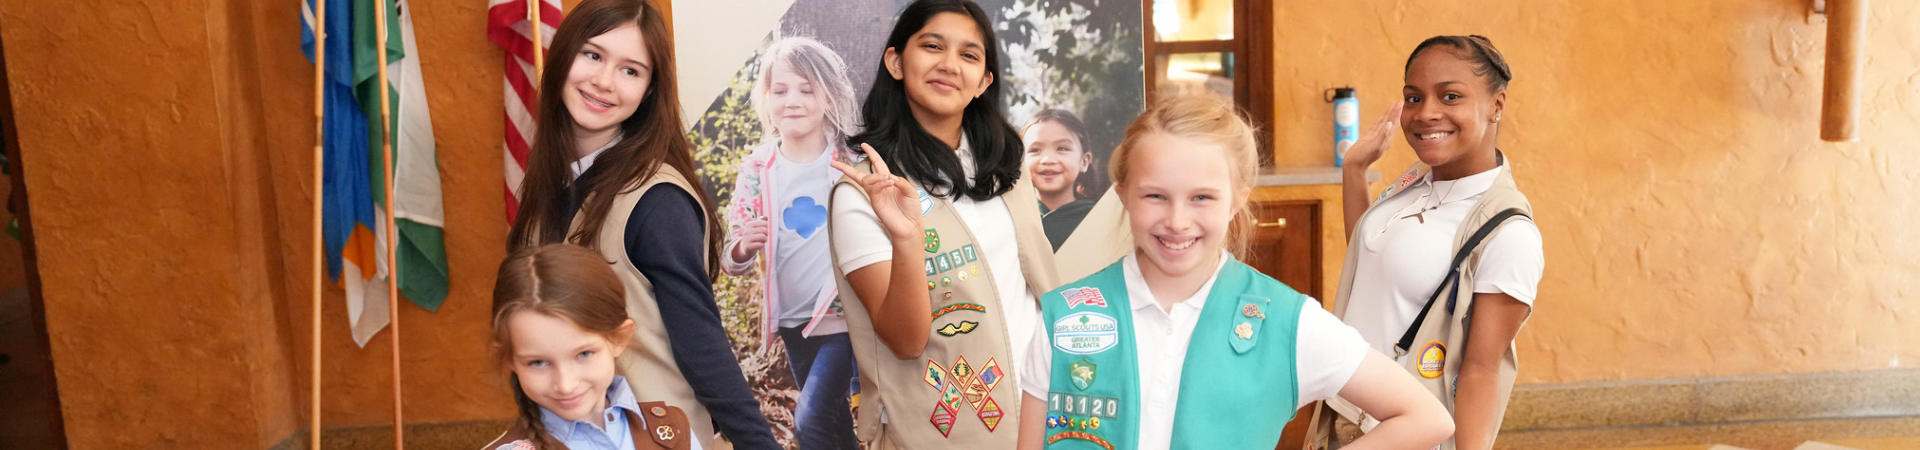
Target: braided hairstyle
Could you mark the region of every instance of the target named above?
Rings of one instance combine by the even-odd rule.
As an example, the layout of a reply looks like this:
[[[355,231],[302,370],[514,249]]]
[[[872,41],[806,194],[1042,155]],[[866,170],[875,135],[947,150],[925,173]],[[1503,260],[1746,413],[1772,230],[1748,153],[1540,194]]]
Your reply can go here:
[[[1466,36],[1435,36],[1420,43],[1411,53],[1402,72],[1410,71],[1411,63],[1428,48],[1436,46],[1444,46],[1451,47],[1453,55],[1470,63],[1474,74],[1487,80],[1490,93],[1504,90],[1512,78],[1512,73],[1503,56],[1491,43],[1489,39],[1478,35]]]

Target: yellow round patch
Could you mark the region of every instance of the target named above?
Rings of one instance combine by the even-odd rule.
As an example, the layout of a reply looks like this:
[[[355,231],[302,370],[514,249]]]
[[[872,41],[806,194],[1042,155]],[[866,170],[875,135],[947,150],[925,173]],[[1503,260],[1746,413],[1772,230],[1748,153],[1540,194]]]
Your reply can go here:
[[[1436,341],[1427,343],[1420,352],[1419,367],[1419,373],[1426,378],[1438,378],[1444,371],[1446,350],[1443,343]]]

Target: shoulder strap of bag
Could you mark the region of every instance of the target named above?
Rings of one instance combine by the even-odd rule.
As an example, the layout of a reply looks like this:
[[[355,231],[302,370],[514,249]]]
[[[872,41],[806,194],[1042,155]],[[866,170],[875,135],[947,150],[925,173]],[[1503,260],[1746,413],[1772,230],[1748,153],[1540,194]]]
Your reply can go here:
[[[1405,355],[1415,339],[1418,331],[1434,305],[1448,284],[1457,281],[1463,263],[1480,244],[1487,237],[1504,222],[1511,217],[1524,215],[1518,208],[1510,208],[1496,214],[1472,234],[1461,248],[1457,250],[1451,262],[1449,273],[1436,288],[1415,319],[1396,344],[1395,349],[1396,357]]]

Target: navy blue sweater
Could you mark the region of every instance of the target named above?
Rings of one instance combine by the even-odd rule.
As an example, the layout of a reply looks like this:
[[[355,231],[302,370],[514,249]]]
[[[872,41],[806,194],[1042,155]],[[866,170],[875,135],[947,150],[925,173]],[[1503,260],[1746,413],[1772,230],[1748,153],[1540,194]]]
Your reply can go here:
[[[624,247],[630,261],[652,284],[661,319],[666,328],[673,356],[698,401],[708,409],[718,431],[728,438],[737,449],[781,449],[771,434],[769,424],[761,412],[730,347],[714,297],[706,266],[700,256],[708,248],[702,238],[706,217],[699,203],[685,190],[671,184],[658,184],[642,195],[628,220],[624,234]],[[584,201],[584,192],[569,192],[570,210],[577,211]],[[597,171],[590,169],[582,177],[595,176]]]

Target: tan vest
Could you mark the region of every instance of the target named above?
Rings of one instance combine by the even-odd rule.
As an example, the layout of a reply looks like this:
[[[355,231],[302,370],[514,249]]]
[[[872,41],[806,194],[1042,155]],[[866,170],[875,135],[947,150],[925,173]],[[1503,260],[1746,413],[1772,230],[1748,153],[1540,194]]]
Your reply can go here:
[[[1496,214],[1508,209],[1518,209],[1522,214],[1505,221],[1473,249],[1460,268],[1460,276],[1441,285],[1438,289],[1456,294],[1450,300],[1444,293],[1429,307],[1426,319],[1416,333],[1403,367],[1424,387],[1441,401],[1450,413],[1454,412],[1457,378],[1467,340],[1467,322],[1474,301],[1473,282],[1485,244],[1507,225],[1532,218],[1530,203],[1518,189],[1511,175],[1512,167],[1502,156],[1497,156],[1501,161],[1500,172],[1487,192],[1476,202],[1459,227],[1451,247],[1457,250],[1483,225]],[[1327,408],[1318,408],[1309,432],[1308,449],[1325,448],[1328,440],[1347,441],[1357,436],[1356,423],[1370,428],[1373,421],[1351,403],[1337,398],[1326,402]],[[1505,411],[1517,373],[1517,354],[1511,342],[1501,360],[1495,409]],[[1332,311],[1335,316],[1344,319],[1355,274],[1359,252],[1349,251],[1344,263],[1337,299]],[[1380,199],[1405,193],[1399,190],[1431,169],[1422,164],[1417,165]],[[1455,449],[1454,439],[1450,438],[1441,445],[1446,450]],[[1355,249],[1361,233],[1355,233],[1348,245]],[[1501,415],[1497,415],[1493,427],[1498,430]]]
[[[669,406],[662,402],[645,402],[637,404],[643,414],[624,411],[636,449],[641,450],[685,450],[691,448],[686,416],[680,408]],[[481,450],[522,450],[521,445],[531,450],[535,445],[532,431],[517,422],[491,443],[485,445]],[[541,450],[567,450],[562,443],[559,449],[536,449]]]
[[[1027,345],[1009,342],[1001,306],[1037,308],[1038,298],[1002,299],[997,296],[993,273],[973,236],[946,198],[923,196],[923,226],[927,229],[925,270],[932,312],[929,340],[919,359],[899,360],[877,336],[862,301],[842,302],[861,381],[860,399],[855,408],[857,435],[872,448],[939,449],[949,448],[1014,449],[1019,426],[1020,391],[1010,345]],[[1029,180],[1022,179],[1002,197],[1013,218],[1019,258],[1025,281],[1037,297],[1059,285],[1053,257],[1036,208],[1037,194]],[[836,263],[836,279],[841,292],[854,292]],[[834,186],[847,185],[868,196],[859,183],[844,177]],[[871,173],[870,162],[861,162],[855,167]]]
[[[1061,280],[1070,283],[1094,274],[1134,251],[1134,244],[1128,216],[1115,190],[1110,187],[1056,252]]]
[[[704,448],[713,448],[714,432],[711,418],[706,407],[697,400],[690,385],[682,374],[671,352],[670,339],[661,318],[651,282],[639,272],[625,251],[625,232],[629,218],[642,195],[656,185],[664,183],[677,186],[691,194],[697,192],[686,178],[672,167],[662,164],[653,176],[616,196],[598,233],[598,252],[612,264],[626,291],[628,316],[635,322],[635,333],[626,350],[617,360],[618,373],[630,380],[637,402],[660,402],[683,406],[694,433]],[[705,199],[692,194],[701,204],[704,215]],[[575,228],[581,224],[579,215],[573,221]],[[703,261],[713,255],[702,254]],[[709,238],[703,231],[702,242]]]

